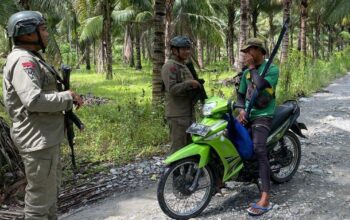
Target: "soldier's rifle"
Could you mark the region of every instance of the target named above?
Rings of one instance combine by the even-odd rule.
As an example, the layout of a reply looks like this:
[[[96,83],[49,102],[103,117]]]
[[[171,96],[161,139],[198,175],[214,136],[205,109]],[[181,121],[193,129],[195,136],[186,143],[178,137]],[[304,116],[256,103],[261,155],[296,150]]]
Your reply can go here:
[[[76,168],[76,165],[74,149],[75,141],[74,142],[75,135],[73,125],[74,123],[80,130],[84,130],[84,125],[78,117],[73,111],[74,110],[69,110],[65,112],[65,125],[67,134],[67,138],[69,146],[71,150],[71,155],[72,165],[75,172]],[[63,90],[65,91],[70,89],[70,77],[71,69],[69,66],[65,65],[62,64],[61,67],[62,79],[58,79],[63,85],[64,89]]]

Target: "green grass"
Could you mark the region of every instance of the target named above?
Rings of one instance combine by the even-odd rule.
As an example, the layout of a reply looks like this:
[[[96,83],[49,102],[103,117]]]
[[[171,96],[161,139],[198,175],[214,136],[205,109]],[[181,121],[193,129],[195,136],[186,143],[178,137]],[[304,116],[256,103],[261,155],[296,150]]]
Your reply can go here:
[[[115,65],[114,70],[115,74],[113,80],[107,81],[104,75],[89,73],[83,71],[79,72],[74,72],[71,77],[72,85],[74,90],[81,94],[88,94],[109,99],[108,104],[97,106],[85,106],[77,112],[86,126],[86,130],[78,134],[76,139],[77,145],[77,158],[82,157],[87,160],[92,161],[112,161],[116,163],[124,163],[134,159],[136,156],[145,157],[161,153],[166,150],[162,147],[167,141],[168,135],[162,112],[163,106],[153,107],[151,103],[151,76],[150,67],[146,66],[143,71],[136,71],[128,68],[123,69]]]

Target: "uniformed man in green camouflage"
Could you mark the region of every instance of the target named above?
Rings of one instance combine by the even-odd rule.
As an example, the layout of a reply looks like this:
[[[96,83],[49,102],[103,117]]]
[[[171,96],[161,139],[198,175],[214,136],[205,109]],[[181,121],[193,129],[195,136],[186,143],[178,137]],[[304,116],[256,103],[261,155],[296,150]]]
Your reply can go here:
[[[61,173],[59,147],[64,137],[64,111],[72,109],[74,102],[79,108],[83,103],[81,99],[76,93],[70,91],[58,92],[56,73],[45,61],[38,52],[41,50],[44,52],[47,45],[49,36],[45,22],[41,13],[34,11],[22,11],[12,15],[8,22],[7,33],[14,46],[12,51],[8,56],[4,67],[3,88],[4,101],[8,112],[12,121],[11,135],[14,142],[19,151],[24,163],[27,182],[25,200],[25,220],[38,220],[57,219],[57,199]]]
[[[186,130],[191,124],[195,118],[193,94],[194,90],[200,87],[201,85],[198,81],[194,79],[189,69],[185,64],[191,55],[192,43],[189,38],[182,36],[176,36],[170,42],[171,52],[171,56],[162,68],[161,74],[165,87],[165,110],[168,123],[170,128],[171,148],[171,153],[190,143],[191,139],[190,135],[186,134]]]

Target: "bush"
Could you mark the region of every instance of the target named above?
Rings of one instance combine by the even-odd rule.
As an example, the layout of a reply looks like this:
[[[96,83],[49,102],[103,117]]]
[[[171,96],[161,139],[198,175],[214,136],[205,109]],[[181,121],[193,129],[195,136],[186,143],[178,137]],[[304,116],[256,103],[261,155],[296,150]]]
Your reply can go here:
[[[344,50],[339,52],[335,52],[331,57],[329,61],[319,60],[314,61],[308,57],[304,57],[300,52],[295,50],[291,51],[287,62],[280,66],[280,75],[277,93],[278,102],[280,103],[285,100],[309,95],[330,83],[331,81],[344,75],[350,68],[350,60],[347,58],[350,54],[350,46]]]

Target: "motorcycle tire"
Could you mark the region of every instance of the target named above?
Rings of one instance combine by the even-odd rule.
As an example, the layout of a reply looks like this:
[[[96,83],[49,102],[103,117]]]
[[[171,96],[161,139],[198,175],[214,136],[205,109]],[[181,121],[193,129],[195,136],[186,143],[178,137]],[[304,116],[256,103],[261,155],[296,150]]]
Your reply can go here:
[[[212,171],[208,165],[204,167],[201,175],[205,175],[209,177],[209,183],[207,189],[206,187],[204,198],[200,202],[199,206],[193,210],[187,211],[184,213],[176,212],[175,207],[171,207],[168,203],[165,198],[165,188],[168,180],[171,180],[168,178],[173,178],[172,181],[173,192],[172,195],[174,195],[174,187],[176,187],[176,182],[174,185],[174,178],[177,178],[174,173],[179,168],[180,170],[182,165],[184,168],[186,164],[196,164],[198,167],[198,159],[194,158],[186,158],[176,162],[167,167],[164,172],[159,181],[157,191],[157,196],[158,202],[163,212],[168,216],[175,219],[187,219],[196,217],[198,215],[206,208],[210,201],[214,192],[215,187],[214,186],[214,177]],[[181,201],[181,197],[179,201],[177,197],[177,206]],[[193,195],[194,194],[188,193],[184,197]],[[194,193],[197,191],[193,192]]]
[[[298,138],[293,132],[289,131],[287,131],[283,137],[284,141],[290,140],[289,141],[290,143],[293,148],[293,152],[292,152],[289,150],[290,153],[294,153],[294,155],[291,162],[293,167],[292,168],[287,175],[283,176],[279,176],[279,173],[273,172],[271,172],[271,180],[275,183],[279,184],[280,183],[284,183],[289,181],[293,177],[297,170],[299,166],[301,157],[301,146],[300,142]]]

